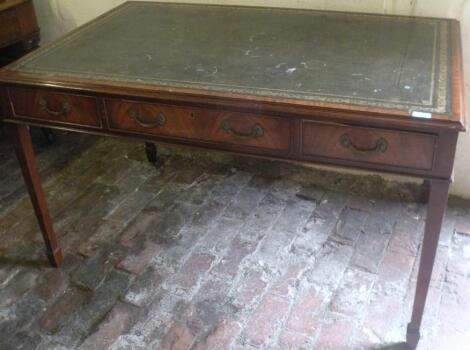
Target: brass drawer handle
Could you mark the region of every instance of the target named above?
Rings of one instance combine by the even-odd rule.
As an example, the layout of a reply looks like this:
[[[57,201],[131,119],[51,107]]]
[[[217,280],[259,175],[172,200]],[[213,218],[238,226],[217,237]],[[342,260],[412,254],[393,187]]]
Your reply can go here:
[[[134,109],[130,109],[127,113],[128,117],[132,119],[139,125],[144,128],[155,128],[163,126],[166,122],[166,118],[164,114],[160,112],[157,116],[155,122],[148,123],[148,122],[143,121],[139,113]]]
[[[238,138],[243,139],[255,138],[255,139],[263,136],[264,134],[264,128],[259,124],[258,123],[254,125],[250,133],[241,133],[234,130],[228,120],[224,120],[222,124],[222,128],[226,133]]]
[[[56,117],[63,115],[65,115],[71,112],[71,107],[69,103],[65,102],[62,103],[61,108],[60,110],[56,111],[49,108],[48,103],[46,99],[42,99],[39,101],[39,105],[50,115]]]
[[[370,148],[364,148],[356,146],[353,142],[348,134],[343,134],[340,138],[340,142],[343,147],[346,148],[350,149],[355,152],[358,153],[362,154],[377,153],[384,153],[386,152],[388,148],[388,144],[387,140],[382,137],[379,138],[376,142],[375,146],[374,146]]]

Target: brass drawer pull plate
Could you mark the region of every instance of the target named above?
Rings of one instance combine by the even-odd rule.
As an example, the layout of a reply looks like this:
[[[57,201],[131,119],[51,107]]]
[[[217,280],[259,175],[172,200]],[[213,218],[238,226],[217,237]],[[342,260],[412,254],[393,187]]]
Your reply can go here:
[[[384,153],[386,152],[388,148],[388,144],[387,140],[382,137],[379,138],[376,142],[375,146],[374,146],[370,148],[365,148],[359,147],[353,143],[353,142],[348,134],[343,134],[340,138],[340,142],[343,147],[351,150],[356,153],[362,154],[379,153]]]
[[[155,128],[163,126],[166,122],[166,118],[164,114],[160,112],[156,117],[156,121],[151,123],[143,121],[142,118],[139,113],[134,109],[130,109],[127,113],[128,117],[132,119],[139,125],[144,128]]]
[[[49,108],[47,100],[43,99],[39,100],[39,105],[50,115],[56,117],[58,117],[62,115],[65,115],[71,112],[71,107],[69,103],[65,102],[62,103],[61,108],[60,110],[56,111]]]
[[[252,138],[256,139],[263,136],[264,134],[264,128],[259,124],[258,123],[254,125],[250,133],[241,133],[234,130],[228,120],[224,120],[222,124],[222,128],[226,133],[238,138],[243,139],[247,139]]]

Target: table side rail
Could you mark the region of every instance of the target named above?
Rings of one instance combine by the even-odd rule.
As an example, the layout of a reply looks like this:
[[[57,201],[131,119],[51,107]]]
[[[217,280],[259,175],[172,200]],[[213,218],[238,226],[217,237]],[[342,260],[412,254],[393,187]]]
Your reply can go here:
[[[127,137],[169,143],[174,143],[244,154],[273,158],[399,174],[418,177],[450,179],[452,173],[453,161],[448,155],[456,143],[458,131],[425,127],[421,129],[405,127],[399,128],[393,123],[391,127],[381,122],[378,126],[371,117],[370,126],[353,118],[348,122],[341,118],[339,123],[332,123],[331,118],[324,118],[325,110],[320,113],[313,112],[300,118],[292,118],[289,114],[262,112],[258,105],[252,112],[241,112],[237,109],[233,110],[225,106],[221,107],[217,104],[211,108],[184,104],[180,106],[174,101],[163,102],[146,99],[134,99],[128,100],[120,96],[68,93],[64,90],[56,91],[52,89],[31,89],[30,93],[36,96],[59,96],[58,103],[48,105],[34,97],[36,108],[42,107],[62,116],[68,109],[61,101],[79,102],[78,120],[59,120],[49,117],[19,114],[13,107],[14,97],[11,93],[16,87],[5,89],[4,98],[11,107],[11,111],[5,120],[19,123],[39,125],[62,129],[92,133]],[[189,121],[194,115],[196,110],[198,118],[205,118],[206,114],[214,113],[216,124],[207,124],[205,133],[199,129],[199,136],[191,135],[191,123],[185,125],[187,135],[147,131],[161,128],[162,119],[158,112],[160,107],[169,108],[170,114],[177,114],[180,118],[182,110]],[[305,137],[302,124],[313,123],[332,126],[336,137],[334,148],[322,153],[317,151],[320,144],[312,143],[313,151],[305,153]],[[109,100],[126,107],[119,111],[121,118],[126,118],[126,125],[116,128],[110,115]],[[137,105],[137,112],[148,111],[154,113],[150,120],[140,120],[139,115],[133,115],[132,108]],[[260,144],[260,140],[266,131],[275,131],[275,137]],[[419,147],[411,152],[416,156],[417,162],[408,154],[410,145]],[[90,114],[97,124],[81,122],[81,118],[89,118]],[[225,116],[234,117],[235,123],[224,124]],[[91,113],[85,113],[92,104],[83,104],[84,101],[94,101]],[[325,126],[317,132],[322,136]],[[168,124],[168,115],[164,115],[164,121]],[[400,158],[400,154],[405,154],[405,160]],[[391,148],[394,154],[387,156]],[[129,127],[130,123],[135,123],[134,128]],[[266,129],[265,125],[271,126],[272,130]],[[363,138],[370,140],[363,143]],[[244,119],[249,122],[244,125]],[[23,106],[23,110],[30,108]]]

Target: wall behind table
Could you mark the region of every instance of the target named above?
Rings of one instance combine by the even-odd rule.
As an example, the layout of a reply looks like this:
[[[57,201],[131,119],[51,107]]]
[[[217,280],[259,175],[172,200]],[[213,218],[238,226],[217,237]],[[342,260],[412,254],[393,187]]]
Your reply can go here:
[[[466,84],[468,88],[470,81],[470,1],[464,0],[198,0],[185,0],[179,2],[194,3],[229,4],[320,9],[365,12],[455,18],[460,20],[462,28],[464,53],[464,64],[466,73]],[[122,0],[34,0],[42,33],[42,44],[49,42],[99,15],[125,2]],[[470,132],[460,136],[455,169],[455,182],[451,189],[452,193],[463,197],[470,198]]]

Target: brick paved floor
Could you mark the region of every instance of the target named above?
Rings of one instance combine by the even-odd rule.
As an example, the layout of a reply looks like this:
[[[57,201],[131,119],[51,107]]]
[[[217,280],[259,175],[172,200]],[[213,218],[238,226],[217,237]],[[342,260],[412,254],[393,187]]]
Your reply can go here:
[[[0,142],[0,349],[390,349],[401,349],[416,279],[416,259],[422,234],[424,206],[397,199],[378,199],[388,192],[387,197],[406,198],[410,189],[383,184],[377,177],[361,178],[336,175],[273,162],[235,158],[232,163],[216,154],[187,157],[183,154],[167,156],[164,168],[159,173],[145,161],[141,144],[64,133],[55,145],[47,147],[38,146],[40,168],[60,242],[65,251],[65,264],[59,271],[47,267],[41,240],[16,162],[7,143]],[[450,207],[445,221],[419,349],[470,350],[470,206],[462,202]],[[330,188],[351,189],[349,193],[335,192]],[[368,198],[350,194],[358,192],[368,193]],[[312,182],[322,183],[327,189],[316,187]]]

